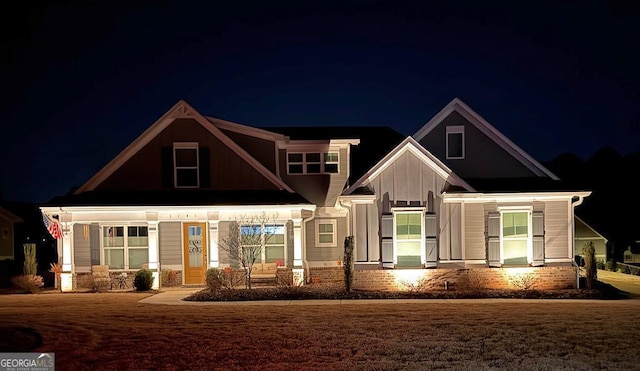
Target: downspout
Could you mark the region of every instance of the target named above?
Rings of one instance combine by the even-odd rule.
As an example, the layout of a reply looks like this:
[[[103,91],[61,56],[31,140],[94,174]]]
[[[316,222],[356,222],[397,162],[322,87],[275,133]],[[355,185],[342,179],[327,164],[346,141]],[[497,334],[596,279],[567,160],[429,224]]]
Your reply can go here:
[[[307,260],[306,247],[306,223],[314,219],[316,211],[315,212],[315,208],[311,216],[307,218],[303,218],[301,227],[302,229],[301,237],[304,243],[302,243],[303,266],[305,280],[305,284],[309,284],[310,276],[309,265]]]
[[[579,289],[580,273],[580,268],[576,262],[575,255],[576,250],[575,249],[575,207],[576,207],[582,204],[584,200],[584,196],[576,196],[579,198],[575,201],[572,201],[572,218],[571,222],[572,222],[571,236],[572,250],[573,254],[571,258],[572,258],[572,265],[576,267],[576,288]]]

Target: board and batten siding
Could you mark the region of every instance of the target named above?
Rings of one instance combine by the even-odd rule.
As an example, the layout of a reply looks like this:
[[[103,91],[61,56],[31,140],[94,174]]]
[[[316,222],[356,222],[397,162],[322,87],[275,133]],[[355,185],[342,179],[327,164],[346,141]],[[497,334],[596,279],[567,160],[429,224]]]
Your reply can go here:
[[[182,265],[182,222],[160,222],[158,227],[159,235],[159,252],[160,264],[163,266],[175,266],[178,270]]]
[[[464,241],[465,245],[465,255],[464,259],[475,260],[482,260],[486,259],[484,215],[484,208],[482,204],[471,203],[469,204],[464,204],[464,221],[465,229],[464,233],[465,237]]]
[[[78,272],[87,272],[91,271],[91,262],[90,239],[89,233],[85,233],[85,225],[87,229],[90,225],[77,223],[73,225],[73,236],[74,240],[73,249],[73,254],[75,269]]]
[[[347,218],[316,218],[311,220],[306,223],[305,235],[306,251],[306,259],[309,261],[336,261],[342,258],[344,253],[344,240],[347,235]],[[316,246],[316,220],[333,220],[336,219],[336,226],[337,230],[336,237],[336,246],[332,247]]]
[[[544,221],[545,231],[545,258],[553,259],[556,258],[573,258],[569,252],[569,242],[570,244],[569,232],[572,227],[570,219],[570,210],[571,204],[567,201],[548,201],[545,205]]]
[[[377,204],[356,204],[352,206],[352,211],[355,215],[354,228],[355,253],[354,258],[354,262],[378,262],[380,258],[380,249],[379,244],[380,236],[379,234],[380,216],[377,210]]]

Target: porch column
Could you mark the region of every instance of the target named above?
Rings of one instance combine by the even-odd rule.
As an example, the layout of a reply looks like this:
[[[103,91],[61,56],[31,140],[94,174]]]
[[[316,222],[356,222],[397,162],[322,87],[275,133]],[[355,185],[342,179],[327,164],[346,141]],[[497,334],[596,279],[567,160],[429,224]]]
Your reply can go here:
[[[209,238],[209,267],[214,268],[219,268],[219,249],[218,245],[219,233],[218,227],[219,223],[219,212],[208,212]]]
[[[151,212],[147,212],[146,215],[148,227],[148,267],[154,278],[152,288],[157,290],[160,286],[160,276],[159,272],[160,268],[159,255],[158,217],[157,213]]]
[[[73,222],[61,222],[62,228],[62,270],[64,272],[73,272],[74,270],[73,255],[72,257],[73,249]]]
[[[302,247],[302,218],[292,218],[293,224],[293,228],[294,250],[294,257],[293,263],[295,268],[299,268],[303,266]]]

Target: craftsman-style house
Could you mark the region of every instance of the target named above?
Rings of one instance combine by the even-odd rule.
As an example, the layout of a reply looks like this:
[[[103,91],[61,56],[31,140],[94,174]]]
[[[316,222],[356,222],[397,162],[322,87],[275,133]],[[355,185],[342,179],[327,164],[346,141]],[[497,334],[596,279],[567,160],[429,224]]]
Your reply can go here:
[[[290,127],[256,128],[203,115],[181,100],[74,193],[54,198],[41,207],[42,212],[60,221],[64,234],[57,244],[63,269],[62,280],[63,291],[80,287],[95,265],[107,266],[112,277],[146,267],[154,272],[156,285],[165,285],[163,271],[172,270],[179,285],[202,285],[207,268],[235,266],[218,244],[233,224],[248,215],[269,214],[269,222],[256,227],[271,236],[258,263],[278,263],[278,272],[288,272],[292,284],[341,283],[345,236],[355,237],[355,289],[396,289],[418,281],[438,289],[457,284],[505,287],[525,281],[540,288],[576,288],[578,271],[574,261],[574,209],[590,192],[566,188],[558,178],[461,101],[456,98],[413,135],[407,138],[387,127]]]

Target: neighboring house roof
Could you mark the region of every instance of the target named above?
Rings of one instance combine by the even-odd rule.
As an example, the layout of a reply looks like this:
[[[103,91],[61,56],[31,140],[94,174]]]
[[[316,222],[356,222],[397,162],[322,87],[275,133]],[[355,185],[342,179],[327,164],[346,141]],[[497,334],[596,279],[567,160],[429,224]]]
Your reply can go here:
[[[292,193],[285,190],[217,190],[186,189],[184,190],[137,191],[91,191],[52,198],[48,203],[40,206],[46,207],[51,206],[157,206],[163,205],[170,206],[191,206],[195,205],[212,206],[241,205],[312,205],[308,200],[296,193]]]
[[[323,126],[321,127],[263,127],[262,129],[288,136],[290,140],[320,140],[343,139],[360,139],[360,144],[351,147],[351,167],[350,171],[349,184],[353,184],[357,180],[383,158],[401,142],[405,139],[404,135],[389,127],[381,126]]]
[[[184,100],[180,100],[166,113],[145,131],[111,161],[96,174],[74,192],[76,194],[93,190],[133,156],[167,127],[177,118],[189,118],[193,119],[221,141],[271,182],[279,189],[283,189],[293,193],[294,191],[278,177],[227,136],[207,119],[199,113]]]
[[[578,237],[583,237],[581,238],[590,237],[594,237],[604,239],[605,243],[609,240],[605,237],[594,229],[588,224],[583,220],[576,215],[575,218],[576,225],[575,230],[576,228],[576,235],[578,230],[584,231],[588,231],[586,232],[591,236],[582,235],[584,236],[575,236]]]
[[[469,184],[455,174],[443,163],[411,137],[407,137],[367,172],[358,179],[353,185],[343,192],[344,196],[357,192],[362,193],[361,188],[392,164],[394,160],[407,151],[411,152],[419,158],[437,173],[451,185],[457,189],[461,188],[472,193],[474,190]]]
[[[546,176],[556,180],[559,178],[504,135],[460,99],[456,97],[431,119],[412,136],[419,142],[431,131],[436,127],[454,111],[463,116],[466,120],[477,128],[534,173],[540,176]]]
[[[0,220],[5,220],[5,221],[17,223],[18,222],[23,222],[22,218],[14,214],[8,210],[0,206]]]

